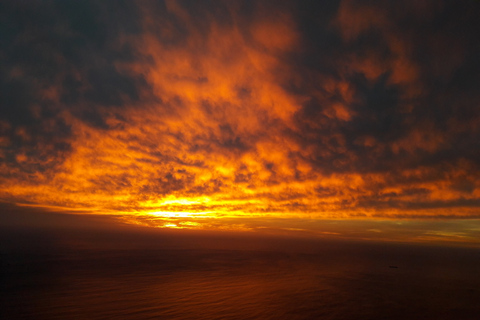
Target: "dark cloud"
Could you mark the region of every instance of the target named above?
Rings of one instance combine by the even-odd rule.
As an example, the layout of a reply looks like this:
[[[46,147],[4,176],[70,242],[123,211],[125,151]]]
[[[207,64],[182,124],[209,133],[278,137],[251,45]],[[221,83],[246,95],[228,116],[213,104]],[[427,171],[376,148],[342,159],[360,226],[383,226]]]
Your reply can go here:
[[[408,2],[400,8],[393,2],[356,3],[345,1],[340,10],[348,11],[349,25],[343,26],[341,20],[337,25],[340,29],[352,28],[346,42],[340,43],[338,39],[328,41],[335,44],[337,58],[328,57],[326,61],[335,67],[332,81],[341,78],[353,93],[352,101],[346,101],[340,92],[322,90],[321,86],[328,83],[321,65],[323,56],[318,58],[317,77],[320,82],[307,93],[320,95],[308,101],[298,115],[299,130],[307,136],[317,136],[311,142],[323,150],[328,149],[325,155],[314,159],[320,167],[335,171],[341,170],[364,171],[387,171],[407,166],[438,164],[450,156],[449,162],[464,157],[476,162],[476,152],[460,151],[465,145],[474,146],[471,150],[476,150],[476,134],[460,136],[455,126],[463,121],[478,122],[478,114],[472,111],[479,98],[476,92],[470,90],[470,85],[479,81],[478,76],[472,76],[478,69],[478,62],[461,56],[478,56],[478,48],[470,38],[473,30],[480,30],[478,23],[470,13],[479,11],[478,4],[470,3],[463,7],[448,2],[439,10],[431,7],[423,8]],[[349,120],[328,118],[326,107],[336,103],[347,104],[352,115]],[[398,82],[396,66],[397,60],[404,60],[404,67],[416,69],[408,80]],[[374,76],[370,75],[369,66],[353,66],[350,60],[357,60],[376,64],[378,70]],[[348,152],[338,146],[339,138],[327,139],[333,133],[340,135]],[[413,146],[416,141],[402,142],[415,134],[423,145]],[[430,10],[431,21],[425,21],[425,16],[415,11]],[[450,101],[438,98],[456,89],[460,91],[449,94]],[[367,21],[370,14],[377,14],[377,20]],[[399,143],[406,144],[400,150],[391,148]],[[433,147],[435,137],[444,141]],[[435,69],[443,74],[441,79],[434,73]],[[438,50],[442,46],[447,47],[450,43],[449,50]],[[349,157],[357,161],[341,161]],[[413,85],[419,92],[411,93]],[[423,128],[432,132],[430,138]],[[466,103],[465,94],[472,98]],[[472,73],[458,75],[467,70]],[[469,113],[468,120],[462,116]],[[302,142],[309,141],[300,136]],[[364,143],[367,138],[372,143]],[[315,121],[312,128],[312,117]]]
[[[145,87],[147,83],[139,76],[133,77],[125,75],[118,67],[118,63],[134,61],[134,50],[121,39],[129,34],[137,34],[140,30],[136,13],[137,7],[127,2],[106,2],[99,4],[93,1],[82,2],[68,1],[50,1],[42,2],[6,1],[1,4],[1,27],[0,64],[0,110],[3,159],[8,166],[17,167],[22,172],[43,173],[63,163],[71,148],[72,132],[70,114],[98,128],[107,128],[104,109],[113,106],[125,105],[125,100],[137,101],[139,97],[138,87]],[[9,175],[4,171],[1,175]]]

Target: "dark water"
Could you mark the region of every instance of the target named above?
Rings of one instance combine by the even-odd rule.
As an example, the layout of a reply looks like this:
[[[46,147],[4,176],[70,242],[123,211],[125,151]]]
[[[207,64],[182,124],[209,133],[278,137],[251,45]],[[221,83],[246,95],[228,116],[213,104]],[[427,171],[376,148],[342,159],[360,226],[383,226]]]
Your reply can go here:
[[[478,319],[480,314],[480,253],[478,249],[427,247],[398,245],[252,237],[244,239],[240,236],[234,239],[227,236],[205,237],[194,235],[185,238],[180,234],[158,236],[78,234],[60,234],[25,232],[2,236],[1,267],[0,318],[5,319]]]

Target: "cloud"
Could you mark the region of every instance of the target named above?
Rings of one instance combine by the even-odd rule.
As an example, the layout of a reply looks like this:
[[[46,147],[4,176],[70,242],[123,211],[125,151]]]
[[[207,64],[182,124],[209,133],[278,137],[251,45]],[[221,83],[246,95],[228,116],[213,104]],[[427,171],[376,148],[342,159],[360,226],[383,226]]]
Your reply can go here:
[[[179,211],[227,216],[296,216],[326,218],[385,217],[478,216],[480,193],[479,97],[479,49],[475,40],[480,27],[474,13],[480,10],[477,3],[427,2],[406,1],[401,8],[394,2],[340,1],[322,5],[314,1],[272,3],[268,1],[239,2],[215,1],[80,2],[53,1],[28,4],[13,2],[2,4],[3,33],[0,52],[2,56],[0,130],[0,198],[8,201],[81,208],[97,212]]]

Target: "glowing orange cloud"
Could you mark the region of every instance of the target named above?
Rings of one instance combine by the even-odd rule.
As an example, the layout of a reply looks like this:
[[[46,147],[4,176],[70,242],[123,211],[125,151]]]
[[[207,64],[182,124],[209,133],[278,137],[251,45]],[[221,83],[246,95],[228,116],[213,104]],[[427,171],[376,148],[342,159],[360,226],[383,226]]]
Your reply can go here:
[[[363,37],[373,31],[381,48],[366,46],[360,51],[346,49],[330,59],[326,68],[310,67],[322,63],[309,56],[303,59],[312,45],[296,12],[281,6],[273,8],[254,3],[251,15],[243,14],[239,4],[231,3],[197,13],[181,2],[167,1],[161,10],[148,3],[138,6],[141,34],[121,34],[106,45],[121,48],[135,48],[133,57],[115,61],[110,72],[141,83],[133,93],[125,89],[106,102],[93,103],[96,83],[112,90],[126,84],[97,78],[80,68],[71,67],[68,88],[59,72],[55,85],[38,88],[42,99],[58,107],[55,118],[44,120],[39,106],[30,106],[44,132],[55,132],[61,124],[68,128],[68,134],[57,136],[54,144],[47,138],[41,140],[26,126],[13,127],[8,121],[1,122],[2,130],[11,134],[0,137],[2,159],[8,159],[7,151],[20,141],[24,144],[14,151],[14,165],[1,161],[0,197],[13,202],[81,209],[103,213],[126,213],[142,217],[146,213],[163,218],[170,227],[199,227],[201,218],[267,217],[336,218],[378,218],[447,216],[478,217],[480,193],[478,166],[468,157],[428,162],[452,146],[456,135],[475,131],[476,117],[465,130],[454,117],[442,128],[436,121],[419,117],[427,88],[422,79],[424,69],[416,60],[410,34],[401,31],[383,6],[369,6],[343,0],[328,26],[329,32],[335,33],[341,46],[361,46]],[[92,100],[80,99],[67,108],[63,106],[70,86]],[[452,65],[461,63],[463,55],[451,59]],[[36,141],[34,153],[28,141]],[[446,75],[454,71],[437,71]]]

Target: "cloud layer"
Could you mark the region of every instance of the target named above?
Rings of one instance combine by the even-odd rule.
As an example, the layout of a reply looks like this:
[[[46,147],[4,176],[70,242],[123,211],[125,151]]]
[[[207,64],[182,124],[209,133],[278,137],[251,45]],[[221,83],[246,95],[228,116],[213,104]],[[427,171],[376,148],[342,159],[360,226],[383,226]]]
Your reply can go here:
[[[258,216],[334,218],[364,217],[449,217],[478,218],[480,214],[480,48],[478,44],[480,3],[473,1],[405,1],[342,1],[325,4],[314,1],[144,1],[139,3],[118,1],[59,1],[37,2],[7,1],[1,5],[0,76],[0,198],[7,201],[74,208],[99,212],[135,212],[156,211],[197,213],[208,212],[217,216]]]

